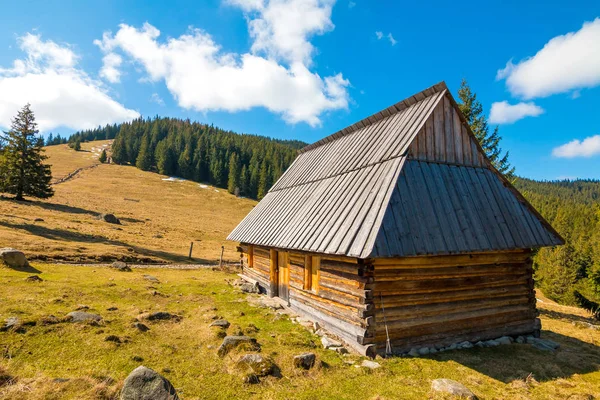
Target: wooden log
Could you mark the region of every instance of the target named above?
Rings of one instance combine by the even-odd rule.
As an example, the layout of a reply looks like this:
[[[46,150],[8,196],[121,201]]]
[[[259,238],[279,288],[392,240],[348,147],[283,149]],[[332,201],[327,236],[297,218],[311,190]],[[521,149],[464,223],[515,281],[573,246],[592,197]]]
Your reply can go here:
[[[304,270],[304,280],[303,289],[306,290],[310,290],[312,286],[312,257],[308,255],[305,255]]]
[[[275,297],[278,293],[278,258],[277,251],[271,248],[270,253],[270,276],[269,283],[270,281],[270,286],[269,297]]]
[[[480,277],[455,278],[451,279],[441,280],[409,281],[383,282],[377,283],[373,290],[377,293],[382,292],[388,292],[389,295],[398,294],[431,293],[449,291],[459,291],[467,287],[474,288],[482,288],[498,287],[526,283],[529,277],[526,273],[520,276],[502,276]]]
[[[441,268],[425,268],[402,270],[392,270],[378,271],[376,279],[377,283],[384,282],[390,282],[404,280],[433,280],[464,277],[489,276],[502,275],[521,275],[530,269],[522,263],[510,263],[512,264],[487,265],[465,266]]]
[[[459,255],[427,256],[423,256],[396,258],[379,258],[368,261],[374,266],[375,270],[380,270],[400,268],[421,268],[425,266],[442,268],[452,266],[482,265],[486,264],[507,263],[515,263],[527,261],[531,255],[530,250],[516,250],[512,251],[508,251],[489,253],[478,253]]]

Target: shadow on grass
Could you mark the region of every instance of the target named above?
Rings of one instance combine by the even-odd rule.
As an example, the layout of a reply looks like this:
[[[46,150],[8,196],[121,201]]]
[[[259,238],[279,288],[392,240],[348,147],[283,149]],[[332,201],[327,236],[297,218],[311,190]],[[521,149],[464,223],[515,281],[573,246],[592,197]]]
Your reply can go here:
[[[10,229],[22,230],[34,235],[53,240],[62,241],[86,243],[97,243],[126,248],[128,250],[146,257],[156,258],[168,261],[187,263],[185,262],[202,263],[210,263],[210,260],[195,258],[190,260],[185,256],[158,250],[149,249],[131,244],[118,240],[110,239],[100,235],[94,235],[61,229],[54,229],[43,226],[25,223],[21,224],[12,223],[4,221],[0,221],[0,225]],[[130,257],[133,261],[137,257]]]
[[[39,207],[46,210],[62,212],[66,213],[77,214],[98,215],[99,213],[94,211],[62,204],[43,202],[44,201],[31,200],[17,201],[13,199],[2,197],[0,197],[0,200],[10,202],[24,206],[35,207]]]
[[[549,318],[571,322],[585,322],[595,324],[599,321],[594,319],[594,318],[565,313],[558,311],[551,310],[545,309],[539,309],[540,314]]]
[[[43,272],[30,265],[26,265],[28,266],[20,267],[7,267],[10,269],[15,271],[28,273],[39,274]]]
[[[493,348],[477,348],[440,353],[430,358],[440,361],[455,362],[504,383],[508,383],[519,380],[524,381],[530,373],[539,382],[549,381],[561,378],[566,379],[574,375],[590,373],[600,370],[600,347],[594,345],[575,338],[550,331],[542,331],[541,339],[549,339],[560,344],[560,349],[551,352],[539,350],[528,344],[522,344],[504,345]]]

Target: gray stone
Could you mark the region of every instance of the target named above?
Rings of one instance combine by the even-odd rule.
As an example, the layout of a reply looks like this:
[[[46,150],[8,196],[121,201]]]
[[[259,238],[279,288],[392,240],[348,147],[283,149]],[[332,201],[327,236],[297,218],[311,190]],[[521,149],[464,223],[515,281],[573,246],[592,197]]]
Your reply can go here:
[[[438,350],[434,347],[433,347],[429,349],[429,353],[432,354],[434,354],[438,352]]]
[[[145,325],[145,324],[138,322],[134,322],[136,323],[133,323],[132,327],[135,328],[141,332],[145,332],[149,330],[148,326]]]
[[[432,381],[432,391],[448,394],[462,398],[472,400],[476,400],[477,398],[472,391],[462,384],[456,381],[448,379],[436,379]]]
[[[130,267],[124,262],[120,261],[116,261],[111,264],[112,268],[116,269],[122,272],[130,272],[132,271]]]
[[[512,338],[507,336],[504,336],[497,339],[495,340],[500,343],[498,344],[505,345],[509,345],[513,343],[513,339]]]
[[[256,375],[260,377],[268,376],[273,374],[275,370],[275,365],[273,361],[259,354],[247,354],[239,358],[236,364],[239,367],[245,368],[244,367],[248,368]]]
[[[221,357],[223,357],[235,348],[239,347],[243,347],[249,351],[256,351],[260,350],[260,346],[255,339],[247,336],[226,336],[216,352]]]
[[[240,286],[240,290],[245,293],[260,293],[260,290],[258,284],[244,283],[243,282]]]
[[[456,343],[455,343],[451,344],[451,345],[447,347],[447,350],[454,350],[458,348],[458,344]]]
[[[331,347],[341,347],[342,345],[342,343],[338,341],[336,341],[326,336],[324,336],[321,338],[321,342],[323,346],[323,347],[327,349]]]
[[[378,363],[373,361],[367,360],[363,360],[360,366],[363,367],[370,369],[377,369],[381,367],[382,366]]]
[[[408,353],[408,355],[414,357],[418,357],[419,355],[419,349],[415,348],[411,348],[411,349]]]
[[[68,318],[70,322],[89,322],[87,321],[93,322],[91,321],[97,322],[103,319],[102,318],[101,316],[97,314],[90,313],[79,311],[75,311],[67,314],[67,318]]]
[[[105,214],[100,214],[98,218],[99,219],[105,222],[113,224],[121,224],[119,219],[113,214],[109,213]]]
[[[484,342],[480,341],[479,341],[475,343],[475,346],[478,347],[482,348],[486,346],[485,345]]]
[[[0,328],[0,332],[7,331],[16,328],[20,325],[20,321],[18,317],[10,317],[6,319],[5,324],[1,327]]]
[[[468,341],[466,341],[459,343],[457,346],[457,348],[466,349],[474,347],[472,343]]]
[[[0,258],[8,267],[17,268],[25,268],[30,266],[23,252],[17,250],[12,248],[0,248]]]
[[[148,314],[141,315],[139,318],[146,319],[150,321],[169,320],[174,320],[179,321],[182,317],[168,312],[160,311]]]
[[[516,340],[516,342],[520,344],[524,344],[526,341],[525,337],[521,336],[518,336]]]
[[[294,357],[293,362],[295,367],[297,368],[301,368],[307,370],[313,367],[315,363],[316,359],[316,355],[313,353],[304,353]]]
[[[484,342],[484,347],[495,347],[500,345],[500,343],[496,340],[489,340]]]
[[[122,339],[115,335],[110,335],[105,338],[105,341],[110,342],[118,343],[118,344],[122,343]]]
[[[336,353],[343,354],[347,354],[348,352],[348,350],[344,347],[341,346],[337,347],[331,347],[328,349],[335,351]]]
[[[531,337],[527,337],[527,343],[531,344],[536,348],[543,351],[553,351],[557,350],[560,346],[559,344],[551,340]]]
[[[230,326],[230,324],[227,320],[223,319],[217,319],[208,326],[213,327],[218,327],[226,329]]]
[[[146,280],[156,283],[160,283],[160,281],[155,277],[151,275],[147,275],[147,274],[142,277]]]
[[[428,355],[430,352],[429,348],[427,347],[423,347],[418,350],[419,355]]]
[[[139,366],[131,372],[129,376],[125,380],[120,396],[120,400],[180,400],[172,384],[165,378],[151,369],[144,366]]]
[[[43,279],[36,275],[33,275],[26,278],[25,281],[30,282],[42,282],[43,280]]]

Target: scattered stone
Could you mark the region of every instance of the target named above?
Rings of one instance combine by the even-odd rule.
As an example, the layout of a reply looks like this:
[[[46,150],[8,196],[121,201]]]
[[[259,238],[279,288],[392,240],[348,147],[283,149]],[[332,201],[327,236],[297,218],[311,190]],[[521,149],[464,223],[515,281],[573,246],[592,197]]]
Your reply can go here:
[[[431,354],[435,354],[439,351],[434,347],[431,347],[430,349],[429,347],[429,353]]]
[[[112,263],[112,268],[119,270],[117,271],[126,272],[130,272],[132,271],[130,267],[124,262],[120,261],[116,261]]]
[[[150,330],[146,325],[140,322],[136,322],[134,323],[133,323],[132,327],[135,328],[141,332],[146,332]]]
[[[419,355],[428,355],[430,352],[428,347],[423,347],[418,350]]]
[[[119,219],[113,214],[109,213],[105,214],[100,214],[98,217],[98,219],[111,224],[115,224],[120,225],[121,223]]]
[[[339,347],[331,347],[328,349],[335,351],[336,353],[343,354],[347,354],[348,352],[348,351],[345,347],[341,347],[341,346]]]
[[[58,383],[65,383],[69,381],[71,379],[65,378],[55,378],[54,377],[53,382]]]
[[[120,396],[120,400],[180,400],[172,384],[165,378],[151,369],[144,366],[139,366],[131,372],[129,376],[125,380]]]
[[[370,369],[377,369],[381,367],[382,366],[378,363],[373,361],[367,360],[363,360],[361,364],[359,365],[362,367]]]
[[[259,377],[255,374],[254,373],[250,373],[250,374],[245,375],[243,379],[243,382],[247,384],[256,384],[260,383],[260,381]]]
[[[146,280],[156,283],[160,283],[160,281],[155,277],[151,275],[143,275],[143,278]]]
[[[103,319],[100,315],[81,311],[75,311],[67,314],[67,317],[68,321],[73,322],[98,322]]]
[[[409,356],[413,357],[417,357],[421,354],[419,354],[419,349],[415,348],[412,348],[408,353]]]
[[[143,362],[144,359],[142,357],[138,356],[132,356],[132,361],[139,362]]]
[[[244,283],[240,285],[240,290],[245,293],[260,293],[260,289],[258,285],[259,284]]]
[[[106,311],[115,311],[119,309],[116,307],[110,307],[106,309],[108,310]]]
[[[0,258],[8,267],[17,268],[25,268],[30,266],[23,252],[12,248],[0,248]]]
[[[82,311],[89,310],[90,307],[86,305],[77,305],[75,309],[77,311]]]
[[[239,347],[243,347],[247,351],[260,351],[260,346],[255,339],[247,336],[226,336],[216,352],[221,357],[223,357],[235,348]]]
[[[122,343],[122,341],[118,336],[114,335],[108,335],[104,340],[108,342],[121,343]]]
[[[142,314],[137,317],[139,321],[140,320],[156,321],[161,320],[175,320],[176,322],[180,321],[182,317],[178,315],[172,314],[168,312],[160,311],[161,312],[148,313]]]
[[[504,345],[509,345],[513,343],[513,339],[512,338],[507,336],[504,336],[497,339],[496,340],[499,344]]]
[[[239,367],[244,368],[248,368],[255,374],[260,377],[268,376],[273,374],[275,370],[275,365],[272,360],[266,358],[259,354],[246,354],[239,359],[236,364]]]
[[[316,359],[316,355],[313,353],[304,353],[294,357],[293,362],[295,367],[297,368],[301,368],[307,370],[308,370],[314,366]]]
[[[217,327],[225,329],[229,328],[230,324],[227,320],[223,319],[218,319],[214,321],[208,326],[213,327]]]
[[[56,316],[52,315],[47,315],[49,316],[42,317],[40,321],[41,325],[52,325],[57,324],[61,322]]]
[[[482,348],[486,346],[485,345],[484,342],[480,341],[479,341],[475,343],[475,346],[478,347]]]
[[[518,336],[516,340],[516,343],[523,344],[526,342],[526,341],[525,337],[521,336]]]
[[[448,379],[436,379],[432,381],[432,391],[439,392],[471,400],[476,400],[477,398],[472,391],[462,384],[456,381]]]
[[[253,324],[249,324],[245,329],[244,331],[246,334],[250,334],[257,333],[259,330],[260,329]]]
[[[338,341],[336,341],[326,336],[324,336],[321,338],[321,342],[323,346],[323,347],[327,349],[331,347],[341,347],[342,345],[342,343]]]
[[[495,347],[500,345],[500,343],[496,340],[489,340],[484,342],[484,347]]]
[[[43,280],[43,279],[36,275],[33,275],[26,278],[25,281],[30,282],[42,282]]]
[[[169,368],[163,368],[162,371],[164,373],[170,373],[173,371]]]
[[[458,344],[457,343],[457,348],[466,349],[474,347],[472,343],[468,341],[465,341]]]
[[[8,331],[9,330],[18,328],[20,325],[20,321],[18,317],[10,317],[6,319],[5,324],[1,327],[0,328],[0,332]]]
[[[528,344],[531,344],[536,348],[543,351],[553,351],[557,350],[560,346],[559,344],[551,340],[545,339],[536,338],[531,336],[528,336],[526,340]]]
[[[35,217],[34,222],[44,222],[44,219],[40,218],[36,218]]]

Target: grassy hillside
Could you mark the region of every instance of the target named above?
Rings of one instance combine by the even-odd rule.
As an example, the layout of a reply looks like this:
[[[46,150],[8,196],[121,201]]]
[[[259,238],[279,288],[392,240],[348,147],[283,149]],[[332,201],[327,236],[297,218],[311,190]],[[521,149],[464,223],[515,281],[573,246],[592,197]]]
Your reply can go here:
[[[186,261],[191,241],[194,241],[193,262],[215,262],[220,257],[221,245],[225,246],[225,259],[238,260],[234,242],[225,242],[225,237],[255,205],[255,201],[234,196],[221,189],[188,181],[167,181],[167,177],[128,166],[100,164],[97,160],[100,148],[107,145],[106,141],[82,143],[83,151],[77,153],[64,145],[46,147],[55,181],[79,170],[70,180],[54,185],[56,195],[48,200],[19,203],[6,199],[0,200],[0,243],[21,249],[32,259],[80,261],[102,261],[116,259],[147,261]],[[99,213],[114,213],[121,221],[122,225],[112,225],[97,219]]]
[[[24,278],[31,274],[0,267],[0,285],[3,289],[0,304],[0,322],[15,315],[26,324],[21,332],[0,332],[0,399],[116,399],[124,378],[140,363],[162,373],[171,381],[183,399],[379,399],[425,399],[430,397],[431,380],[438,378],[456,379],[466,385],[481,399],[591,399],[600,396],[600,332],[583,324],[590,321],[579,309],[559,306],[546,299],[539,303],[543,328],[542,337],[558,342],[562,347],[555,352],[545,352],[524,344],[444,352],[418,359],[406,358],[377,359],[382,368],[371,370],[355,367],[362,359],[355,355],[342,355],[321,348],[319,337],[268,309],[253,307],[242,293],[225,283],[236,276],[222,272],[205,270],[136,269],[128,273],[102,267],[60,266],[34,263],[44,281],[37,283],[26,282]],[[215,353],[221,341],[209,326],[214,316],[224,317],[232,324],[227,333],[233,334],[240,329],[256,339],[262,347],[261,354],[272,358],[281,370],[281,379],[267,378],[256,385],[243,384],[241,371],[235,370],[235,362],[244,352],[234,351],[221,360]],[[89,312],[100,314],[105,320],[97,325],[69,323],[43,325],[44,316],[52,315],[61,318],[82,305],[90,307]],[[141,313],[165,311],[182,316],[182,321],[146,322],[151,331],[140,333],[131,324]],[[306,372],[295,369],[292,364],[292,356],[309,351],[317,353],[318,366]],[[162,283],[152,283],[144,279],[144,273],[156,277]],[[104,340],[111,334],[122,339],[120,344]]]

